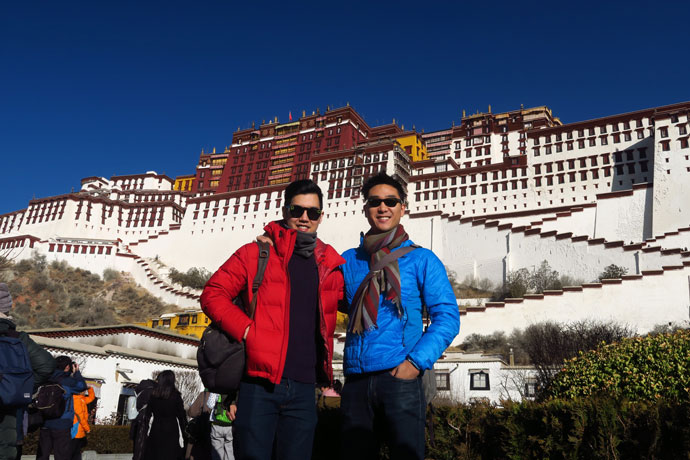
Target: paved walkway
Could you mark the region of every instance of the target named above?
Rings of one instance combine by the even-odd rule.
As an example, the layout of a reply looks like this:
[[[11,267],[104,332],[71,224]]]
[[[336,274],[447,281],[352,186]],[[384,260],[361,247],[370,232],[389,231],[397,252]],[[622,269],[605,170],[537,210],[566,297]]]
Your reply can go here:
[[[132,460],[132,454],[98,454],[94,451],[84,451],[82,454],[82,460]],[[21,460],[35,460],[36,456],[34,455],[23,455]],[[54,460],[54,458],[51,454],[50,459]]]

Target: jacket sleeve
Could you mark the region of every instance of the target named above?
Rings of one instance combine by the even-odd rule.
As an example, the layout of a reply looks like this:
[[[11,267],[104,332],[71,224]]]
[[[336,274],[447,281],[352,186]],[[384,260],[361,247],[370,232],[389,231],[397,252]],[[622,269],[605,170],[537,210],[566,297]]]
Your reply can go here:
[[[447,276],[445,268],[440,260],[433,252],[427,250],[428,256],[424,258],[425,262],[417,266],[418,283],[422,293],[422,300],[429,312],[431,323],[426,331],[411,351],[408,356],[421,370],[430,369],[459,333],[460,324],[459,311],[454,292]]]
[[[56,362],[52,355],[46,350],[30,338],[28,334],[22,332],[20,335],[20,339],[25,345],[27,349],[34,376],[35,383],[35,387],[37,387],[48,381],[56,367]]]
[[[88,393],[86,397],[84,397],[84,404],[87,405],[92,402],[95,398],[95,393],[92,387],[88,387]]]
[[[248,278],[247,265],[252,263],[257,264],[256,258],[250,259],[248,245],[245,245],[236,251],[211,277],[204,288],[200,300],[202,309],[211,319],[215,323],[237,341],[241,341],[247,327],[253,322],[242,309],[233,303],[233,299],[239,295],[246,287]],[[256,252],[258,258],[258,246]]]
[[[75,416],[78,422],[86,433],[90,432],[90,427],[88,421],[87,397],[79,395],[74,395],[74,404]],[[93,396],[93,389],[89,388],[89,394]]]
[[[87,389],[87,385],[80,372],[76,371],[71,377],[66,377],[60,381],[61,386],[71,395],[79,393]]]
[[[196,397],[194,401],[188,409],[187,411],[187,415],[192,418],[197,417],[203,413],[206,405],[206,401],[208,400],[208,392],[203,391]]]

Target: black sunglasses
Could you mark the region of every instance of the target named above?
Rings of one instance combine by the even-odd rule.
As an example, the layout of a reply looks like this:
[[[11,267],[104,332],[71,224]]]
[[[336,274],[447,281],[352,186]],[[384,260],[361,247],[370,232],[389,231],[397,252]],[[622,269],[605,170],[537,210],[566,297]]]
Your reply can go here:
[[[398,203],[402,204],[404,202],[398,198],[372,198],[367,200],[367,206],[374,208],[379,207],[383,202],[386,206],[391,208],[397,206]]]
[[[292,205],[287,206],[287,210],[292,218],[300,218],[304,214],[305,210],[309,219],[313,221],[318,220],[322,213],[322,209],[315,207],[310,207],[308,208],[297,205],[290,204]]]

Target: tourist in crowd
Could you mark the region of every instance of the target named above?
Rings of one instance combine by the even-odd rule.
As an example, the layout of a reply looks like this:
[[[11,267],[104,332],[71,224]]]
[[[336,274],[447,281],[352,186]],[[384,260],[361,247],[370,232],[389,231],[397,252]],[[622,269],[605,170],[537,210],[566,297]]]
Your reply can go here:
[[[233,435],[234,428],[233,423],[236,417],[237,407],[235,400],[237,396],[233,395],[214,394],[206,404],[212,407],[211,444],[212,449],[211,454],[212,460],[234,460]]]
[[[365,459],[378,458],[379,441],[387,441],[392,459],[424,459],[425,403],[421,377],[424,371],[430,369],[459,332],[459,314],[454,293],[442,262],[429,250],[415,247],[400,223],[406,209],[406,192],[398,181],[382,172],[371,178],[363,185],[362,192],[365,200],[364,211],[370,226],[357,248],[350,249],[343,254],[346,262],[343,267],[349,311],[349,321],[344,354],[344,371],[346,378],[341,397],[341,407],[343,415],[342,452],[344,459]],[[423,305],[429,310],[431,324],[423,333],[422,316]],[[385,265],[371,277],[367,276],[377,265]],[[386,257],[400,250],[399,258]],[[381,434],[374,427],[386,427]]]
[[[187,421],[182,398],[175,384],[175,374],[170,370],[164,370],[158,376],[146,409],[149,415],[147,437],[145,445],[145,452],[143,458],[147,460],[180,460],[184,458],[185,450],[184,434]]]
[[[144,457],[150,419],[150,414],[147,410],[152,393],[156,386],[156,381],[149,379],[144,379],[136,386],[135,393],[135,406],[137,413],[131,424],[129,436],[133,443],[133,455],[132,460],[142,460]]]
[[[74,436],[72,440],[72,460],[81,460],[81,454],[82,450],[87,444],[86,436],[91,430],[89,422],[89,417],[88,404],[92,402],[95,398],[95,394],[92,387],[87,387],[86,394],[82,393],[73,395],[74,413],[72,432]]]
[[[330,407],[339,407],[340,396],[340,392],[342,388],[342,384],[340,380],[336,380],[331,387],[323,387],[318,395],[317,402],[317,406],[321,408]]]
[[[339,267],[344,261],[333,248],[317,239],[317,230],[323,216],[323,196],[319,187],[311,180],[300,180],[290,184],[285,191],[282,221],[271,222],[265,227],[266,234],[273,242],[264,279],[257,293],[258,302],[253,320],[232,301],[239,295],[249,292],[256,272],[260,248],[253,242],[238,249],[209,280],[201,296],[201,307],[211,319],[236,340],[245,340],[247,354],[246,375],[240,386],[235,425],[235,456],[239,459],[270,459],[274,448],[276,458],[281,460],[310,458],[316,424],[315,389],[317,383],[331,384],[332,372],[333,337],[339,300],[343,295],[343,278]]]
[[[63,355],[55,359],[57,367],[51,376],[49,381],[60,385],[64,391],[65,407],[63,414],[58,418],[46,420],[39,432],[39,444],[37,456],[37,460],[48,460],[51,453],[54,454],[54,460],[70,460],[72,456],[72,439],[71,430],[75,416],[73,396],[87,389],[87,386],[79,370],[79,365],[68,356]]]
[[[189,422],[188,429],[193,423],[196,428],[187,430],[193,438],[193,446],[188,446],[186,459],[191,460],[201,460],[205,459],[222,460],[234,460],[233,445],[233,422],[235,418],[237,408],[234,395],[230,396],[210,392],[205,390],[199,394],[186,413],[193,419]]]
[[[7,283],[0,283],[0,336],[18,338],[26,348],[34,377],[34,390],[40,385],[46,382],[55,369],[56,363],[51,354],[32,340],[26,333],[17,331],[16,326],[10,315],[10,311],[13,304]],[[4,406],[0,404],[0,459],[12,459],[21,457],[22,445],[24,434],[23,422],[25,407]]]

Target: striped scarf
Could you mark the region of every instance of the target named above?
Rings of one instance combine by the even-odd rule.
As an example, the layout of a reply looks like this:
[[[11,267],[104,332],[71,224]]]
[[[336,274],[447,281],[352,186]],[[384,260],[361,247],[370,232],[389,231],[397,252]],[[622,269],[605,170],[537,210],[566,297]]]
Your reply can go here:
[[[397,259],[386,266],[374,276],[370,280],[368,284],[361,292],[359,297],[353,299],[349,328],[350,332],[358,334],[377,326],[377,316],[382,288],[387,288],[385,299],[393,302],[397,307],[398,315],[402,316],[400,272]],[[409,238],[402,225],[398,225],[396,228],[381,234],[367,234],[364,238],[363,247],[370,255],[370,268],[374,267],[376,263]]]

